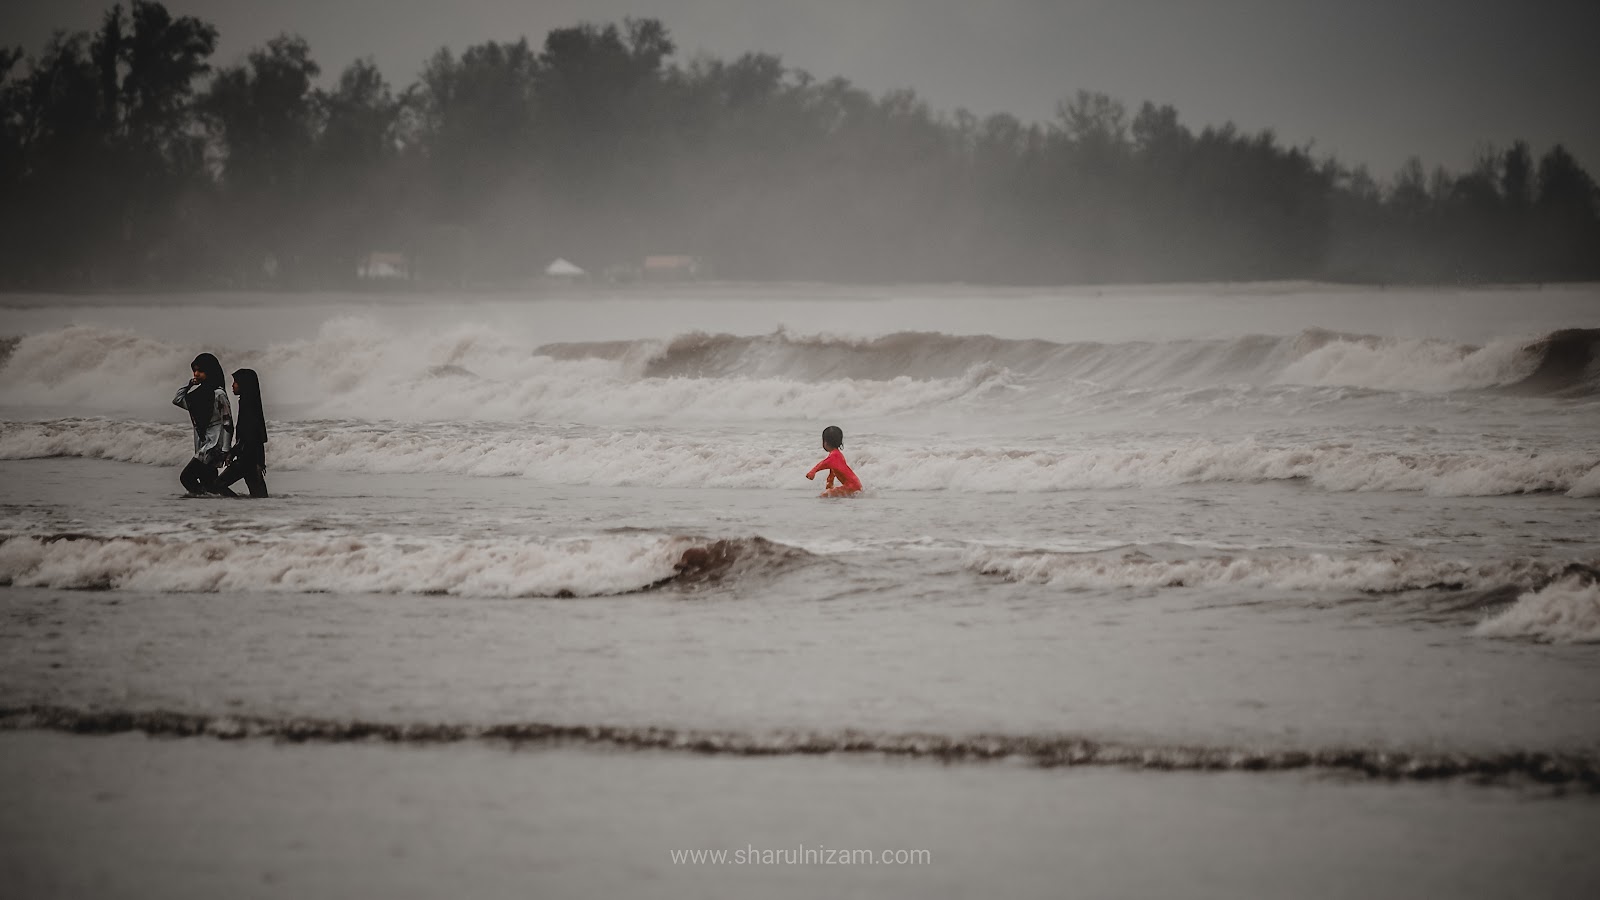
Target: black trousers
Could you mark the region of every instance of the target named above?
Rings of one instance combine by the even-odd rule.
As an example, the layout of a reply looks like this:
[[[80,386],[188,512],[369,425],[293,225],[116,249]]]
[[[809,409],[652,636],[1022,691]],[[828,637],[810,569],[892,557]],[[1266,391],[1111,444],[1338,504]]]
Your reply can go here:
[[[229,496],[237,496],[229,487],[242,478],[249,489],[249,496],[256,498],[265,498],[269,496],[264,477],[264,466],[257,461],[236,458],[223,470],[217,480],[219,492]]]
[[[185,489],[191,494],[220,493],[224,490],[217,480],[217,473],[214,467],[198,458],[192,458],[180,474],[180,481]]]

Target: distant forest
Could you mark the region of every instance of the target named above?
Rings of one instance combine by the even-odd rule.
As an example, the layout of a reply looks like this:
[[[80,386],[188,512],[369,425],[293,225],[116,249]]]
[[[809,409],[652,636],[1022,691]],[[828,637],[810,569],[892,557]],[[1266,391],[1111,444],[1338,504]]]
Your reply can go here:
[[[1525,143],[1483,152],[1471,172],[1430,171],[1416,158],[1388,179],[1230,124],[1191,130],[1172,107],[1144,103],[1135,111],[1101,93],[1065,96],[1052,123],[934,112],[910,90],[875,97],[841,78],[821,81],[766,54],[673,61],[676,47],[661,22],[646,19],[552,30],[537,49],[525,39],[436,52],[413,84],[397,90],[368,59],[350,63],[327,87],[304,39],[283,34],[231,67],[212,67],[218,30],[195,17],[173,17],[159,2],[113,6],[93,33],[57,33],[36,56],[0,47],[0,288],[74,289],[155,286],[311,288],[353,286],[359,263],[382,250],[422,286],[509,284],[538,276],[555,257],[625,278],[649,254],[695,256],[724,280],[953,281],[993,284],[1305,279],[1369,282],[1535,282],[1600,278],[1600,194],[1592,177],[1559,144],[1538,155]]]

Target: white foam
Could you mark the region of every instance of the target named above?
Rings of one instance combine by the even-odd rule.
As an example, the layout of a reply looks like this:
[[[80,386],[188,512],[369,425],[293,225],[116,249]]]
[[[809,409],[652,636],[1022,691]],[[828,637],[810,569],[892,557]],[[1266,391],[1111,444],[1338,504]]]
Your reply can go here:
[[[1586,474],[1579,477],[1568,492],[1569,496],[1582,498],[1593,497],[1600,497],[1600,464],[1597,464]]]
[[[1165,487],[1179,484],[1302,480],[1329,492],[1418,491],[1441,496],[1491,496],[1527,492],[1565,492],[1572,496],[1596,496],[1600,454],[1590,451],[1535,453],[1490,450],[1420,453],[1338,444],[1268,444],[1252,440],[1141,441],[1135,444],[1040,450],[858,442],[848,450],[850,462],[869,488],[885,490],[949,490],[990,493]],[[525,476],[556,484],[738,487],[742,488],[809,487],[796,476],[814,464],[814,453],[797,445],[787,433],[703,436],[663,431],[495,427],[440,423],[420,427],[360,423],[303,423],[274,426],[267,456],[273,468],[392,474],[436,473],[478,476]],[[0,433],[0,459],[76,456],[161,465],[181,465],[190,452],[186,427],[94,419],[41,423],[8,423]]]
[[[65,328],[21,337],[0,370],[0,403],[16,406],[99,409],[122,405],[136,397],[137,408],[159,408],[189,379],[189,362],[197,355],[127,330],[75,324]]]
[[[1530,338],[1501,339],[1481,348],[1434,340],[1339,336],[1306,352],[1286,365],[1274,379],[1280,383],[1325,386],[1342,386],[1394,391],[1444,391],[1471,390],[1515,383],[1531,374],[1539,361],[1537,355],[1529,351]]]
[[[182,464],[192,456],[192,444],[184,443],[191,433],[186,425],[157,425],[88,419],[40,423],[6,423],[0,430],[0,459],[29,459],[63,457],[77,457],[156,465]]]
[[[642,378],[640,370],[658,342],[641,342],[638,352],[619,359],[552,359],[488,326],[468,322],[440,332],[406,333],[391,331],[370,318],[346,316],[325,322],[314,337],[251,351],[216,350],[228,370],[247,366],[260,372],[269,421],[290,410],[294,418],[360,419],[367,421],[505,421],[606,422],[677,419],[713,422],[754,418],[819,418],[847,409],[857,416],[882,416],[946,403],[981,405],[1019,381],[1006,367],[976,360],[959,375],[938,378],[836,379],[818,383],[776,375],[711,379],[683,377]],[[180,419],[164,409],[176,388],[187,380],[193,351],[117,329],[74,326],[23,337],[0,372],[0,406]]]
[[[968,550],[963,563],[973,571],[1011,581],[1046,584],[1069,589],[1094,589],[1226,586],[1301,591],[1347,591],[1389,593],[1446,586],[1456,589],[1483,589],[1540,576],[1553,564],[1521,559],[1486,562],[1440,559],[1408,550],[1346,556],[1316,553],[1305,555],[1231,554],[1162,559],[1139,552],[1048,553],[1020,552],[978,547]]]
[[[779,332],[749,338],[691,333],[671,339],[568,346],[544,356],[526,333],[468,319],[443,328],[407,330],[369,316],[346,316],[324,321],[313,336],[253,349],[213,348],[228,369],[251,367],[260,371],[269,418],[352,418],[370,421],[575,421],[605,423],[686,418],[706,422],[756,418],[824,418],[845,410],[861,418],[954,405],[964,413],[1003,409],[1016,400],[1033,400],[1036,412],[1094,396],[1116,408],[1155,404],[1147,413],[1206,415],[1208,403],[1231,407],[1265,404],[1275,414],[1294,386],[1443,392],[1516,383],[1537,363],[1536,340],[1504,338],[1484,346],[1339,334],[1313,329],[1286,337],[1252,335],[1229,340],[1069,344],[905,332],[870,341]],[[175,388],[186,380],[194,348],[112,327],[75,325],[22,336],[0,370],[0,406],[160,418]],[[644,377],[667,355],[666,377]],[[1312,404],[1340,397],[1336,392],[1299,398]],[[1215,397],[1206,388],[1229,388],[1228,396]]]
[[[1590,452],[1532,454],[1504,451],[1417,454],[1333,444],[1268,445],[1252,440],[1225,442],[1197,439],[1174,444],[1090,448],[1078,452],[997,450],[876,452],[856,469],[873,484],[903,488],[1009,492],[1014,491],[1158,487],[1191,483],[1236,482],[1246,483],[1301,479],[1328,491],[1419,491],[1446,496],[1483,496],[1535,491],[1568,491],[1600,461],[1600,455]]]
[[[1495,638],[1521,638],[1554,643],[1587,643],[1600,642],[1600,584],[1590,578],[1570,574],[1538,590],[1522,594],[1513,605],[1479,624],[1473,633],[1479,636]]]
[[[47,540],[22,535],[0,543],[0,583],[64,589],[102,588],[181,592],[308,592],[444,594],[480,597],[593,596],[636,591],[675,575],[674,565],[692,539],[649,535],[616,535],[564,540],[509,539],[468,541],[380,535],[263,540],[216,538],[185,540],[146,538]]]

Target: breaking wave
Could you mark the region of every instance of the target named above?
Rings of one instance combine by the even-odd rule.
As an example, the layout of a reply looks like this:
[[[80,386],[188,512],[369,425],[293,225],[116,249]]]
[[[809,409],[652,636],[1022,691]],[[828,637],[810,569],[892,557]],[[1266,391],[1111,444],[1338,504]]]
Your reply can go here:
[[[1565,570],[1566,563],[1554,560],[1525,558],[1484,561],[1438,558],[1412,550],[1390,550],[1351,555],[1266,553],[1197,554],[1185,547],[1133,547],[1091,552],[1047,552],[1001,550],[976,546],[968,550],[963,564],[972,571],[1010,581],[1047,584],[1072,589],[1192,587],[1237,587],[1300,591],[1326,590],[1386,594],[1425,590],[1484,591],[1511,585],[1544,584]]]
[[[1477,626],[1474,633],[1483,637],[1528,639],[1551,643],[1600,643],[1600,580],[1594,567],[1573,566],[1566,574],[1541,588],[1523,593],[1513,605],[1489,617]]]
[[[1600,387],[1600,329],[1566,329],[1553,333],[1530,344],[1528,350],[1537,358],[1537,366],[1533,372],[1513,386],[1526,393],[1565,396],[1593,396]]]
[[[1203,552],[1179,545],[1152,545],[1079,552],[998,549],[984,546],[968,547],[962,562],[969,571],[1014,582],[1043,584],[1068,590],[1203,588],[1262,589],[1273,591],[1357,593],[1390,598],[1393,611],[1440,621],[1460,621],[1464,616],[1481,617],[1472,633],[1478,637],[1530,640],[1546,643],[1600,643],[1600,558],[1582,562],[1530,557],[1484,560],[1441,558],[1407,548],[1354,554],[1264,552],[1244,553]]]
[[[155,710],[91,710],[35,705],[0,709],[0,730],[43,729],[79,734],[139,733],[174,738],[271,739],[295,743],[379,742],[409,746],[489,741],[516,749],[575,746],[742,757],[807,756],[873,756],[951,764],[1017,761],[1043,768],[1112,767],[1154,771],[1319,772],[1392,780],[1423,781],[1454,779],[1483,784],[1530,783],[1600,791],[1600,753],[1520,751],[1493,753],[1406,750],[1374,747],[1319,747],[1286,749],[1123,742],[1060,734],[948,734],[813,730],[747,731],[534,722],[475,724],[402,722],[237,715],[207,715]]]
[[[538,352],[558,360],[599,359],[622,363],[643,377],[732,378],[782,377],[812,382],[842,379],[951,378],[978,364],[996,365],[1032,377],[1115,386],[1138,386],[1237,383],[1354,387],[1393,391],[1450,391],[1505,387],[1566,396],[1594,394],[1599,389],[1600,330],[1570,329],[1531,339],[1511,337],[1480,346],[1441,341],[1344,334],[1319,328],[1284,337],[1253,335],[1227,340],[1062,344],[1045,341],[908,332],[871,339],[795,336],[783,331],[761,336],[691,333],[666,341],[610,342],[547,345]]]
[[[748,418],[819,417],[846,407],[861,415],[879,416],[955,403],[980,402],[1015,385],[1016,376],[1001,365],[980,359],[943,377],[921,378],[900,374],[881,379],[840,379],[820,384],[775,370],[771,375],[730,377],[717,383],[682,377],[643,376],[630,364],[593,358],[555,359],[487,327],[466,324],[446,334],[396,334],[366,320],[345,318],[324,323],[316,337],[245,352],[218,351],[227,368],[252,367],[261,373],[269,419],[354,419],[366,421],[613,421],[683,417],[714,421]],[[0,406],[164,416],[172,393],[185,381],[191,350],[122,330],[75,326],[21,338],[9,360],[0,366]]]
[[[1600,396],[1600,331],[1574,329],[1477,345],[1308,330],[1294,335],[1163,342],[1069,343],[910,332],[869,339],[792,335],[785,331],[756,336],[692,333],[665,340],[536,345],[489,326],[465,323],[445,332],[401,333],[364,318],[329,320],[312,338],[243,351],[217,350],[227,367],[249,366],[261,372],[271,417],[427,420],[498,420],[581,421],[688,416],[712,419],[791,416],[812,418],[847,409],[860,416],[879,416],[955,403],[985,410],[1019,396],[1058,402],[1098,390],[1235,386],[1441,393],[1494,390],[1570,399]],[[192,349],[120,329],[77,325],[16,338],[0,363],[0,404],[17,407],[101,411],[159,410],[184,377]]]
[[[151,536],[121,537],[64,534],[47,536],[12,536],[0,542],[0,585],[89,590],[139,590],[210,593],[241,591],[296,593],[391,593],[489,597],[582,597],[623,594],[672,586],[692,590],[728,579],[742,579],[780,571],[805,562],[806,551],[758,538],[726,540],[646,534],[614,534],[578,539],[468,540],[370,535],[355,537],[301,537],[272,540],[222,537],[185,540]]]

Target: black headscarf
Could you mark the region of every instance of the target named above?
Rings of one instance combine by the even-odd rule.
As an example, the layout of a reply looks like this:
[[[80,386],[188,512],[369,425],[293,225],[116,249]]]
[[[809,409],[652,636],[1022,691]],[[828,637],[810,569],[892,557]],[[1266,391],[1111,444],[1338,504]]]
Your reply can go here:
[[[191,370],[198,370],[206,376],[202,389],[189,391],[187,407],[192,421],[198,429],[208,428],[216,410],[215,391],[219,389],[226,391],[225,377],[222,366],[215,356],[209,353],[202,353],[191,362]]]
[[[236,427],[236,444],[254,446],[264,445],[268,441],[260,390],[258,375],[253,369],[243,368],[233,372],[233,378],[239,388],[238,396],[239,400]]]

